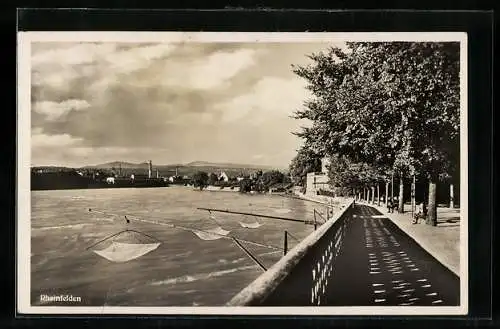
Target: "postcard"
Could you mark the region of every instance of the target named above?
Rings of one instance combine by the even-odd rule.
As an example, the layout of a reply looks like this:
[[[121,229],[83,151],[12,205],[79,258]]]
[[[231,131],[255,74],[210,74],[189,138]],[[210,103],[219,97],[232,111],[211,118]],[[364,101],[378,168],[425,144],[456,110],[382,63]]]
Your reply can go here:
[[[463,33],[404,33],[82,32],[18,32],[18,92],[17,311],[21,314],[130,314],[365,315],[464,315],[468,312],[467,123],[467,35]]]

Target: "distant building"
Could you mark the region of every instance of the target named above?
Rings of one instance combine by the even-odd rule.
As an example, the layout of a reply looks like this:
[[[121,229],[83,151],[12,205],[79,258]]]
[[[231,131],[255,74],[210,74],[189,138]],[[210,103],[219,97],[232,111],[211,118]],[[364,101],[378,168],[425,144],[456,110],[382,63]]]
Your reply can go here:
[[[328,174],[328,167],[330,163],[328,158],[323,158],[321,162],[322,162],[321,167],[321,172],[311,172],[307,174],[306,185],[306,194],[317,194],[320,190],[331,191]]]
[[[218,180],[220,181],[224,181],[225,182],[229,181],[229,177],[228,176],[225,172],[221,172],[218,176]]]
[[[132,174],[131,177],[131,179],[140,180],[146,180],[150,178],[149,174]]]

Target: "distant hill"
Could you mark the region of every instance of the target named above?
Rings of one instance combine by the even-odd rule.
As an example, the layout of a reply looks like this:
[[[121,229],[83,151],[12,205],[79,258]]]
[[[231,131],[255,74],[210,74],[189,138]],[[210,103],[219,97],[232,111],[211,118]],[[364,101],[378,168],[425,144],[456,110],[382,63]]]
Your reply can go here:
[[[133,163],[118,161],[114,161],[112,162],[105,163],[103,164],[93,165],[82,167],[85,168],[93,168],[102,169],[113,168],[118,168],[121,166],[122,169],[130,169],[143,168],[147,169],[149,164],[145,162],[141,163]]]
[[[229,163],[216,163],[204,161],[196,161],[185,164],[175,164],[161,165],[153,163],[153,168],[161,168],[168,169],[166,168],[185,167],[208,168],[231,169],[255,169],[268,170],[275,169],[275,167],[262,165],[241,164]],[[87,169],[93,168],[98,169],[120,168],[125,169],[148,169],[148,163],[133,163],[118,161],[114,161],[106,163],[96,165],[86,166],[82,168]]]
[[[202,161],[194,161],[196,162],[191,162],[184,165],[184,166],[191,167],[214,167],[232,169],[248,168],[249,169],[264,169],[268,170],[273,169],[275,168],[271,166],[261,165],[244,164],[226,163],[217,163]]]

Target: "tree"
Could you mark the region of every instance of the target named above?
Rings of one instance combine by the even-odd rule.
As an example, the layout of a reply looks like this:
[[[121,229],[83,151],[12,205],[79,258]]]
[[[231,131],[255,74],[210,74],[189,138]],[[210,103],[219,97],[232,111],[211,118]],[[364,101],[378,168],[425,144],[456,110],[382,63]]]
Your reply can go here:
[[[201,190],[207,186],[208,185],[209,177],[207,173],[202,171],[198,171],[193,175],[193,179],[192,179],[194,187],[198,187]]]
[[[212,173],[210,173],[208,179],[208,184],[211,185],[215,185],[217,181],[218,183],[218,178],[216,174]]]
[[[308,101],[305,108],[296,112],[295,118],[312,120],[312,126],[297,134],[316,150],[327,155],[339,154],[355,163],[365,163],[386,171],[394,171],[402,178],[424,173],[429,179],[429,223],[436,225],[435,185],[439,177],[454,170],[454,163],[458,160],[459,139],[459,44],[448,42],[403,42],[381,43],[356,42],[347,44],[347,52],[334,47],[325,53],[311,54],[314,64],[306,67],[294,67],[294,72],[308,81],[308,88],[313,94],[314,98]]]
[[[301,186],[305,186],[306,182],[307,173],[312,172],[317,172],[321,170],[321,158],[320,154],[314,151],[306,145],[304,145],[298,150],[297,155],[293,158],[289,167],[290,174],[292,178],[293,183]]]
[[[283,183],[285,176],[283,173],[277,170],[274,170],[270,171],[264,172],[260,179],[266,188],[272,187],[271,186],[279,183]]]
[[[248,178],[243,178],[239,183],[239,191],[242,193],[246,193],[251,191],[252,189],[252,184],[253,186],[252,180]]]

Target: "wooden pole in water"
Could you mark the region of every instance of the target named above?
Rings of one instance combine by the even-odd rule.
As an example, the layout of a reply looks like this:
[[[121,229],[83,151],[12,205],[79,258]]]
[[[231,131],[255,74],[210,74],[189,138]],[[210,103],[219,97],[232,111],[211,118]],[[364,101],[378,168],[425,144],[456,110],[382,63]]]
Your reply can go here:
[[[251,253],[242,245],[241,244],[237,239],[233,237],[232,239],[237,245],[242,250],[260,267],[265,271],[266,271],[266,269]]]
[[[275,216],[266,215],[243,212],[241,212],[231,211],[227,209],[225,210],[221,209],[207,208],[200,207],[196,208],[199,210],[203,210],[217,212],[228,213],[233,214],[246,215],[265,218],[281,220],[291,221],[303,223],[308,224],[314,224],[314,222],[305,220],[302,220],[290,218]]]

